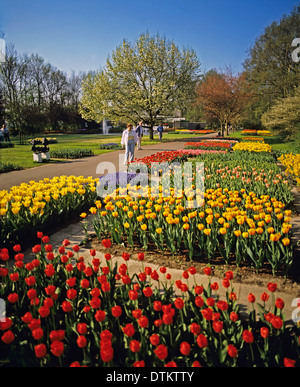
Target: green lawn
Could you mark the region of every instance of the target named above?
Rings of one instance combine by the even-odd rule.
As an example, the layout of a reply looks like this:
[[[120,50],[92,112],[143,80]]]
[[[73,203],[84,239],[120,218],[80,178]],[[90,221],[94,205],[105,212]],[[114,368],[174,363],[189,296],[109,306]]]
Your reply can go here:
[[[50,155],[52,150],[69,148],[73,149],[78,148],[85,149],[89,149],[93,151],[96,156],[105,153],[114,151],[112,150],[99,149],[100,144],[111,143],[116,143],[120,144],[121,139],[121,135],[83,134],[50,134],[48,135],[38,134],[34,137],[40,137],[55,138],[59,142],[56,144],[50,144]],[[19,137],[11,137],[11,139],[14,144],[14,148],[0,149],[0,160],[4,163],[8,162],[24,168],[30,168],[40,166],[43,164],[33,162],[33,159],[31,149],[31,144],[27,141],[33,137],[31,136],[26,136],[27,145],[19,145]],[[284,142],[280,136],[275,136],[269,137],[265,137],[265,142],[270,144],[273,150],[285,150],[283,151],[295,150],[295,144],[292,142]],[[188,133],[182,133],[165,132],[163,136],[163,142],[171,141],[184,138],[186,139],[199,137],[199,134],[195,135],[192,135]],[[148,136],[144,136],[143,141],[143,145],[150,145],[158,142],[158,135],[154,134],[154,140],[150,140]],[[243,136],[240,131],[230,133],[230,137],[242,138]],[[47,163],[56,163],[60,160],[51,160]]]
[[[114,150],[99,149],[100,144],[111,143],[115,143],[120,144],[121,139],[121,135],[83,134],[38,134],[33,138],[55,138],[59,142],[56,144],[49,144],[51,157],[51,150],[66,149],[66,148],[75,149],[75,148],[82,149],[89,149],[93,151],[95,155],[111,152]],[[26,145],[20,145],[19,141],[19,137],[11,137],[11,140],[14,144],[14,148],[10,148],[0,149],[0,161],[4,163],[8,162],[24,168],[30,168],[44,165],[41,163],[37,163],[33,161],[31,149],[31,145],[28,140],[32,139],[32,136],[26,136]],[[183,133],[178,134],[172,133],[164,133],[163,141],[175,140],[179,138],[191,138],[191,134]],[[154,135],[154,140],[150,140],[148,136],[144,136],[143,141],[143,145],[150,145],[158,142],[158,135]],[[57,160],[51,160],[46,163],[55,163],[60,162]]]
[[[290,141],[285,141],[281,136],[275,135],[273,136],[262,136],[264,139],[265,143],[267,143],[272,146],[272,150],[277,151],[279,150],[284,151],[295,151],[295,143]],[[241,139],[244,137],[251,137],[251,135],[243,135],[240,130],[235,132],[231,133],[229,137],[233,137],[236,138]]]

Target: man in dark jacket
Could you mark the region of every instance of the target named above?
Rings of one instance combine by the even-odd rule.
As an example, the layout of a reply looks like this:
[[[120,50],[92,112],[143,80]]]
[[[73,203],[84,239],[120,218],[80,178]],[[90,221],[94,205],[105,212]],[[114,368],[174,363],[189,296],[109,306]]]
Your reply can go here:
[[[158,126],[157,131],[159,135],[159,139],[161,142],[162,138],[163,128],[163,124],[162,123]]]
[[[142,149],[141,146],[141,141],[143,134],[143,133],[142,120],[136,128],[135,131],[137,135],[138,140],[137,145],[137,150],[141,150]]]

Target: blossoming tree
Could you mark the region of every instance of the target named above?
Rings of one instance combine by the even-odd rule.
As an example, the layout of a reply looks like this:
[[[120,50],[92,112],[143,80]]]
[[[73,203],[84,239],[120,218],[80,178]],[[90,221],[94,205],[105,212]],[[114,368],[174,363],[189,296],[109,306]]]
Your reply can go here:
[[[125,40],[111,55],[107,60],[105,68],[95,74],[89,74],[85,79],[82,86],[83,90],[80,112],[82,117],[100,122],[106,117],[118,122],[122,120],[136,122],[143,121],[150,131],[150,138],[153,138],[153,127],[158,117],[173,115],[174,111],[184,108],[194,95],[195,85],[198,78],[199,64],[196,54],[192,49],[180,49],[172,42],[158,36],[153,37],[143,33],[133,45]]]

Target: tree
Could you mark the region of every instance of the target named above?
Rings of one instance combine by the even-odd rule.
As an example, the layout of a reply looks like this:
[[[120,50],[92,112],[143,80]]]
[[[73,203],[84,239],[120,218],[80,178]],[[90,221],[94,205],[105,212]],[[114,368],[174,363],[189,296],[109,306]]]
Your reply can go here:
[[[220,124],[222,136],[225,128],[226,134],[228,134],[228,125],[229,123],[233,124],[240,118],[251,98],[251,94],[247,86],[245,74],[234,75],[228,67],[225,72],[219,73],[217,71],[213,70],[208,73],[198,85],[196,91],[196,104],[203,109],[206,117],[208,121],[217,120]]]
[[[250,85],[257,98],[255,108],[253,111],[253,116],[261,116],[265,111],[269,109],[278,98],[284,98],[293,93],[295,86],[298,86],[300,82],[300,66],[292,58],[292,54],[295,49],[291,44],[295,37],[300,37],[300,6],[296,6],[290,15],[284,15],[279,22],[275,21],[266,27],[262,35],[257,38],[253,46],[249,51],[249,54],[243,65]]]
[[[262,115],[262,122],[264,126],[270,129],[277,129],[283,134],[293,138],[297,135],[300,127],[300,112],[299,108],[300,104],[300,85],[295,90],[294,94],[287,97],[278,99],[269,110]]]
[[[80,111],[84,119],[90,119],[100,122],[105,118],[118,122],[127,120],[133,122],[143,121],[150,130],[150,138],[153,138],[153,126],[159,118],[172,115],[174,111],[183,109],[194,96],[195,84],[198,78],[199,64],[196,54],[192,49],[185,49],[181,50],[172,42],[158,36],[152,37],[148,33],[140,35],[135,44],[131,44],[125,40],[111,55],[107,60],[105,68],[95,74],[89,74],[84,81],[82,86],[83,90]]]
[[[69,79],[66,74],[54,67],[49,63],[45,63],[43,58],[37,55],[19,55],[11,44],[6,51],[6,59],[0,66],[1,114],[1,121],[8,121],[10,128],[14,128],[26,132],[36,133],[50,127],[54,129],[59,129],[63,127],[75,127],[82,124],[82,119],[78,112],[78,106],[81,90],[81,83],[83,78],[83,74],[75,75],[74,72]]]

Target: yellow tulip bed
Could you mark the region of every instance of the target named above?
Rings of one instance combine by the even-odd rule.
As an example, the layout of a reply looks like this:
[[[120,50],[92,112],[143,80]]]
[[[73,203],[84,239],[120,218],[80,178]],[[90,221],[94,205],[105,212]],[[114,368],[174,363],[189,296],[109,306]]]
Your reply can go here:
[[[294,154],[284,154],[279,157],[278,160],[279,161],[286,167],[285,174],[295,179],[298,186],[300,186],[300,154],[292,155]]]
[[[259,142],[258,143],[251,141],[247,141],[249,142],[240,142],[234,145],[233,150],[235,151],[239,150],[253,152],[271,152],[272,149],[270,145],[268,144],[263,143]]]
[[[138,239],[145,250],[151,244],[163,252],[166,249],[174,253],[187,249],[190,258],[203,257],[208,263],[212,263],[216,254],[221,254],[226,263],[234,260],[237,266],[241,264],[251,263],[258,271],[266,261],[271,265],[274,274],[280,268],[286,273],[290,266],[292,259],[292,250],[290,245],[291,211],[285,209],[285,204],[267,195],[258,196],[253,192],[248,192],[244,189],[233,191],[228,188],[207,189],[204,194],[204,202],[201,202],[201,195],[197,196],[199,208],[189,208],[189,202],[193,197],[178,196],[176,190],[171,189],[171,196],[164,196],[162,188],[159,195],[152,196],[150,187],[130,186],[126,188],[117,188],[113,194],[107,196],[102,203],[99,199],[89,211],[94,215],[94,228],[99,238],[110,236],[115,243],[124,243],[127,239],[128,244],[133,246],[134,240]]]
[[[0,191],[0,231],[1,247],[21,242],[33,234],[34,230],[41,229],[54,225],[58,222],[63,222],[73,215],[78,215],[78,211],[92,203],[96,198],[95,179],[71,176],[61,176],[50,179],[48,177],[41,181],[31,181],[27,184],[23,183],[22,185],[12,187],[9,191],[5,190]]]
[[[212,263],[221,256],[224,262],[255,267],[257,271],[268,265],[274,274],[279,271],[287,274],[293,260],[293,247],[291,243],[292,227],[289,207],[293,201],[291,187],[270,153],[248,152],[243,151],[223,154],[202,154],[193,159],[193,173],[187,179],[190,185],[180,193],[176,191],[178,178],[183,180],[187,177],[174,171],[170,190],[165,190],[160,182],[159,190],[154,191],[149,181],[147,186],[123,185],[115,190],[107,191],[107,196],[102,200],[97,200],[89,210],[94,215],[93,226],[98,239],[111,238],[115,243],[133,246],[137,243],[146,250],[154,248],[161,252],[168,251],[175,255],[184,251],[191,260],[196,259],[206,263]],[[203,162],[204,193],[198,190],[197,179],[200,171],[197,162]],[[252,146],[262,146],[255,142]]]
[[[257,135],[259,135],[272,136],[272,132],[271,132],[267,130],[257,130]]]

